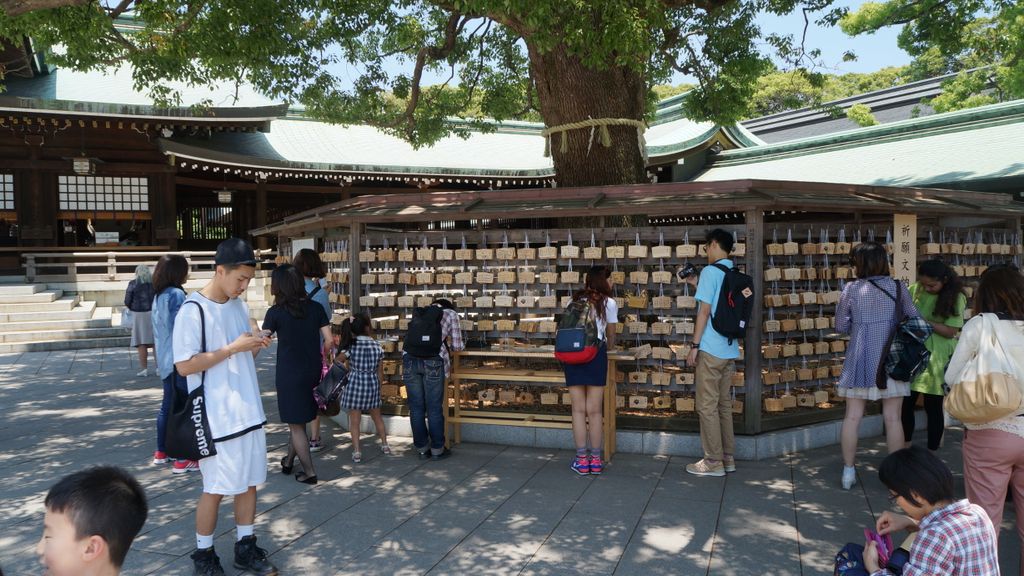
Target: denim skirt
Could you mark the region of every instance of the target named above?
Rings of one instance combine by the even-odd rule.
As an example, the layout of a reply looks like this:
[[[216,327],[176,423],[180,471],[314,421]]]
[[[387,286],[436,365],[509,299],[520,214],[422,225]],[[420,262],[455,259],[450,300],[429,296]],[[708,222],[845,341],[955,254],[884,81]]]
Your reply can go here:
[[[596,386],[605,386],[607,379],[608,360],[607,347],[605,343],[601,342],[597,354],[591,361],[584,364],[563,364],[563,368],[566,382],[566,386],[579,386],[583,385]]]

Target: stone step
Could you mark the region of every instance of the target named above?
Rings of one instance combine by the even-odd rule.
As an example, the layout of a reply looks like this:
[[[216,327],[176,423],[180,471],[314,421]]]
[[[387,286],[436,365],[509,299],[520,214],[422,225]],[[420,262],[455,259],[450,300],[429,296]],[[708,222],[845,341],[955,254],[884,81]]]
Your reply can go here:
[[[11,343],[27,341],[60,341],[99,338],[120,337],[126,336],[126,329],[108,326],[106,327],[56,330],[9,332],[0,333],[0,343]]]
[[[0,296],[27,295],[35,294],[46,290],[46,285],[40,284],[29,284],[7,285],[0,284]]]
[[[41,303],[0,303],[0,313],[23,313],[42,312],[72,311],[79,302],[79,297],[77,296],[67,296],[51,302]]]
[[[6,313],[0,311],[0,322],[20,323],[25,322],[57,320],[78,320],[91,319],[96,311],[96,303],[91,301],[82,302],[71,310],[31,311]],[[38,304],[34,307],[41,307]]]
[[[121,337],[102,337],[52,341],[44,340],[7,343],[0,343],[0,353],[19,352],[30,352],[106,348],[128,348],[130,344],[130,335]]]
[[[0,291],[0,304],[39,303],[47,303],[55,301],[63,296],[63,290],[48,290],[38,292],[31,294],[21,294],[7,295]]]
[[[40,332],[58,330],[72,330],[92,328],[108,328],[112,327],[110,316],[103,317],[98,313],[91,318],[69,319],[65,317],[50,320],[21,322],[0,322],[0,334],[8,332]]]

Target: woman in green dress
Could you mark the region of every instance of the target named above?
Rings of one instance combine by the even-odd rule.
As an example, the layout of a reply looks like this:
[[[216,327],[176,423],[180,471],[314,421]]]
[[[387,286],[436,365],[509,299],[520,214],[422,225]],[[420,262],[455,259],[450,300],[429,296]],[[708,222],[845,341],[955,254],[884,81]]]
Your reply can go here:
[[[915,409],[918,397],[923,395],[923,402],[927,418],[927,435],[928,449],[934,451],[939,448],[944,430],[943,391],[945,369],[957,344],[956,335],[964,323],[963,316],[967,303],[962,281],[952,268],[940,260],[929,260],[920,264],[917,271],[918,281],[908,289],[920,314],[933,327],[933,334],[926,340],[926,346],[931,353],[928,367],[912,382],[910,396],[904,399],[902,410],[902,420],[905,440],[910,447],[915,425]]]

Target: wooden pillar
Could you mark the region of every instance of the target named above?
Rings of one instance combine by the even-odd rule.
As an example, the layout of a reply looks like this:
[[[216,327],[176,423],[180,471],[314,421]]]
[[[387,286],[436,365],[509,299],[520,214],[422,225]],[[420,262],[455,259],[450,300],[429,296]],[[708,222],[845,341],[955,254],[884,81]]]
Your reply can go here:
[[[745,384],[744,421],[743,432],[750,434],[757,434],[761,432],[762,399],[761,358],[761,347],[764,299],[761,293],[764,285],[763,271],[764,267],[764,215],[761,209],[745,211],[746,239],[746,273],[752,277],[755,290],[753,312],[744,338],[744,364]]]
[[[365,225],[361,223],[353,223],[350,224],[348,249],[349,261],[349,297],[350,301],[349,308],[353,315],[359,311],[359,298],[362,293],[361,278],[361,268],[359,260],[359,252],[362,241]]]
[[[19,244],[29,246],[53,246],[56,242],[57,214],[57,201],[56,178],[53,174],[43,173],[36,164],[40,159],[40,148],[32,145],[30,152],[29,168],[18,173],[15,178],[16,208],[19,220]],[[70,161],[68,167],[70,172]]]
[[[256,179],[255,210],[255,228],[264,227],[267,223],[267,185],[266,180],[260,179]],[[256,249],[265,249],[269,248],[269,237],[262,235],[256,238]]]

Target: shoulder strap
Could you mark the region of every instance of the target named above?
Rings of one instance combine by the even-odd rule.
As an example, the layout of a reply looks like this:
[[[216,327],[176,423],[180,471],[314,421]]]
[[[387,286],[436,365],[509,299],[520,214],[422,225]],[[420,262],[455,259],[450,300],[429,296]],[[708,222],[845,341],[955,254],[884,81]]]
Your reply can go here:
[[[881,291],[898,305],[899,303],[898,297],[899,295],[899,287],[897,284],[897,292],[896,296],[891,294],[876,282],[874,280],[868,279],[868,283],[869,282],[879,290]]]
[[[205,315],[202,306],[194,300],[188,300],[183,304],[192,303],[198,308],[200,317],[201,337],[201,353],[205,353],[207,349],[205,330]],[[201,376],[201,384],[204,385],[205,381],[206,370],[203,370]]]
[[[719,264],[717,260],[716,262],[711,264],[714,267],[722,271],[726,274],[727,274],[733,270],[732,268],[726,267],[725,265]]]
[[[308,297],[311,299],[315,294],[321,290],[321,286],[320,285],[319,280],[314,280],[315,284],[315,288],[311,291],[308,293]]]

